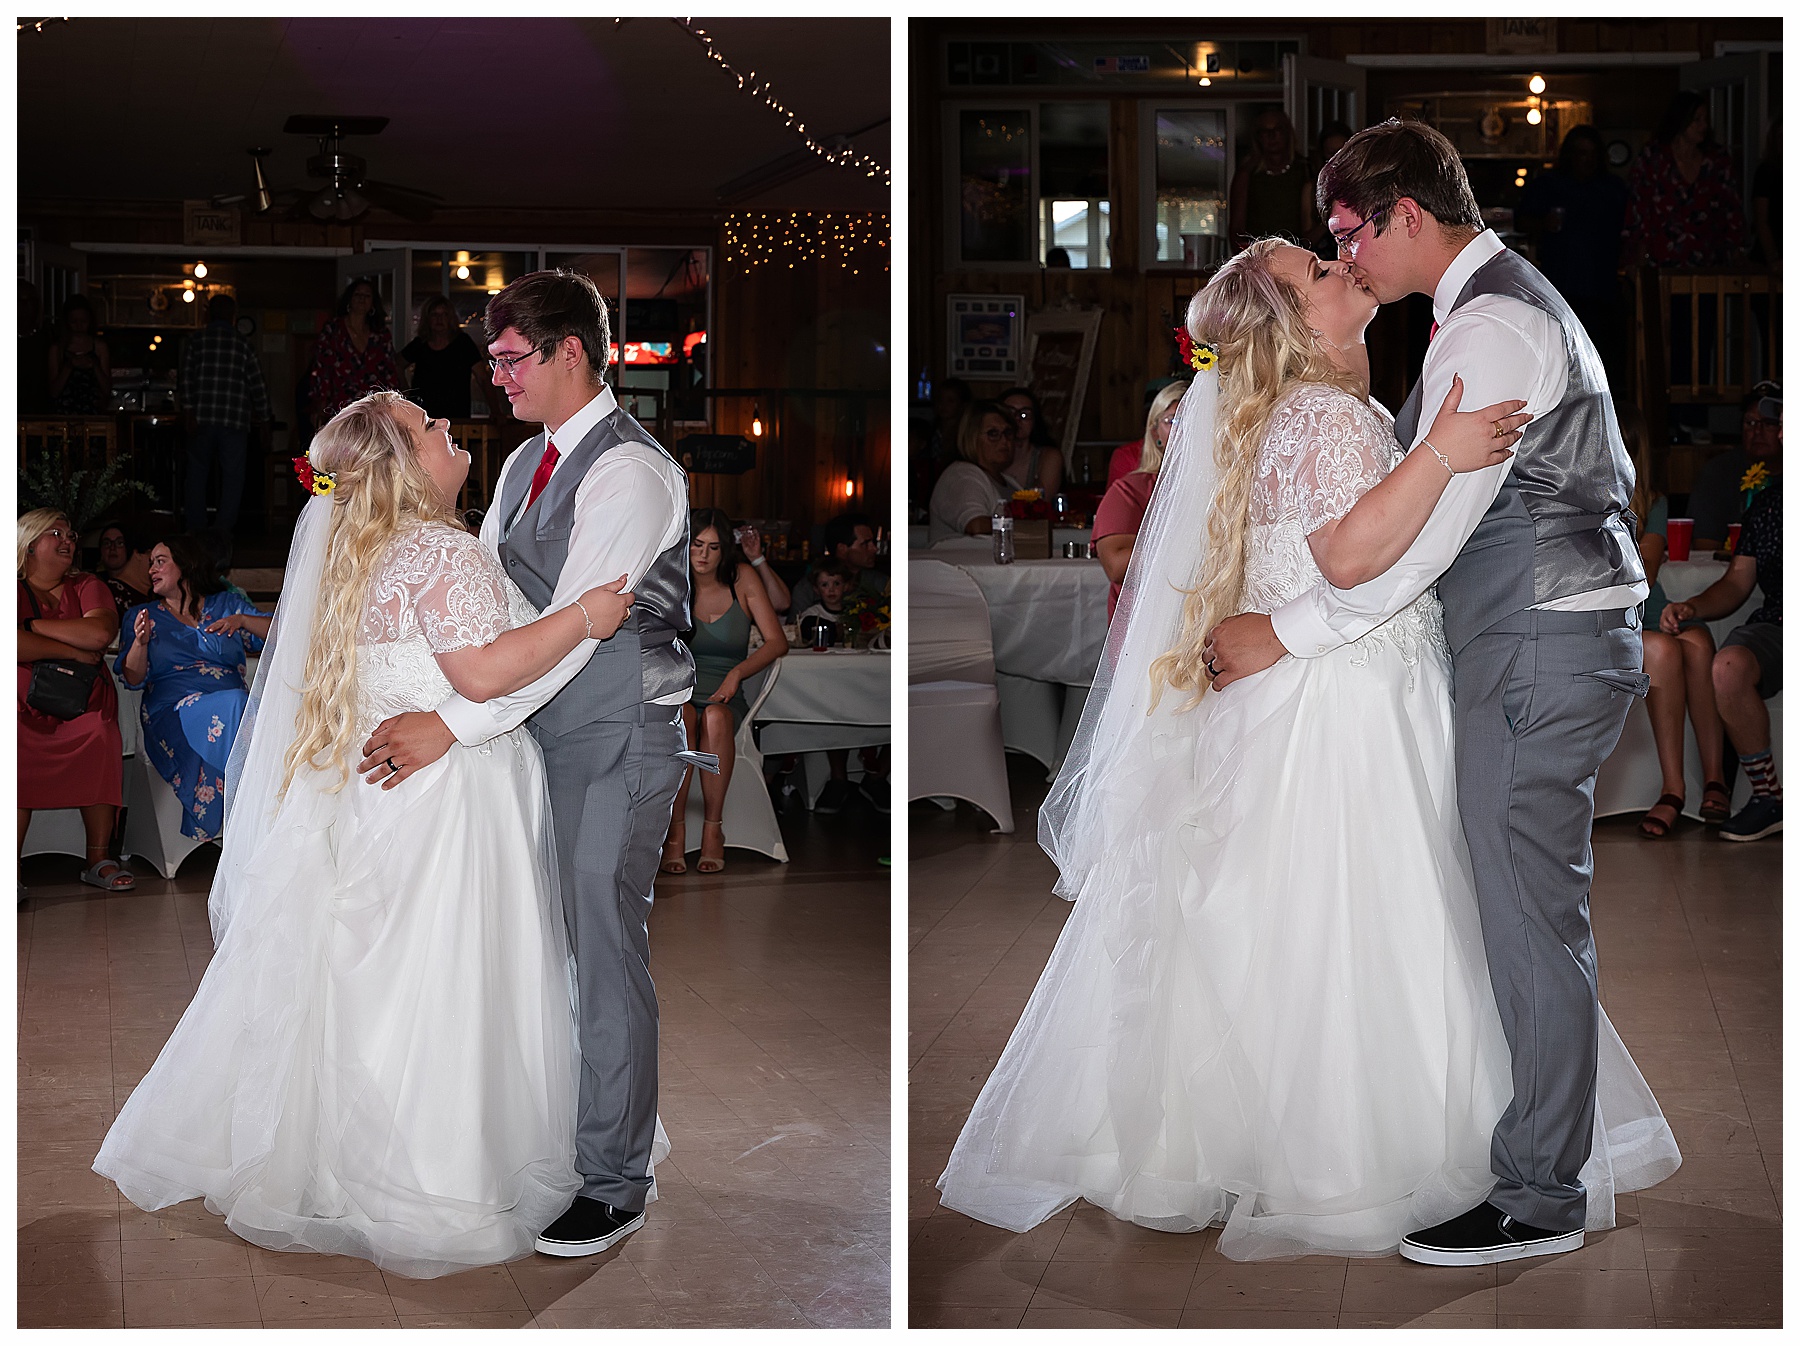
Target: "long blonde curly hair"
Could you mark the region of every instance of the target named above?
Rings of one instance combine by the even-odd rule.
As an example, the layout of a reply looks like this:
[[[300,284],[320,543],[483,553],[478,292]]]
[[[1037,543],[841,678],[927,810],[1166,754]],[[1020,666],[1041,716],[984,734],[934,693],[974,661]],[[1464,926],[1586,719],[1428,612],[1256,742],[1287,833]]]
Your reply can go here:
[[[293,739],[284,760],[283,794],[301,766],[339,776],[324,789],[333,793],[348,782],[349,749],[355,734],[356,641],[375,571],[397,535],[421,523],[440,523],[461,529],[464,524],[419,461],[411,433],[395,413],[410,403],[397,392],[375,391],[344,407],[313,439],[308,455],[315,469],[334,475],[332,514],[312,640],[304,668],[304,688]]]
[[[1335,366],[1312,329],[1301,292],[1271,269],[1273,256],[1287,241],[1272,237],[1253,242],[1224,265],[1190,303],[1186,325],[1192,340],[1217,347],[1219,389],[1215,457],[1218,483],[1207,523],[1207,542],[1195,587],[1187,591],[1181,626],[1173,647],[1151,663],[1152,707],[1166,686],[1193,692],[1190,706],[1198,704],[1211,685],[1201,653],[1209,629],[1240,610],[1247,559],[1251,495],[1263,439],[1276,404],[1299,383],[1324,383],[1366,400],[1367,390],[1358,379]]]

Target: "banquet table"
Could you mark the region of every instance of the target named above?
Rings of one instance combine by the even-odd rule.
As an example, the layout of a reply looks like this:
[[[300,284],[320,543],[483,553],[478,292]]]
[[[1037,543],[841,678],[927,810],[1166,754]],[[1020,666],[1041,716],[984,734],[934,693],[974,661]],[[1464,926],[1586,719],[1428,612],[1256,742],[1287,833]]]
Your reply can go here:
[[[1645,701],[1637,699],[1631,708],[1618,745],[1600,770],[1595,786],[1595,813],[1597,817],[1648,810],[1662,793],[1660,769]],[[1670,601],[1689,601],[1724,574],[1729,563],[1708,558],[1663,563],[1657,578]],[[1698,819],[1704,781],[1692,727],[1684,722],[1685,742],[1683,761],[1686,781],[1686,815]],[[1736,612],[1725,618],[1707,623],[1716,647],[1764,601],[1759,586]],[[1779,769],[1781,758],[1781,695],[1769,700],[1773,752]],[[1739,809],[1749,796],[1749,782],[1740,774],[1734,789],[1733,810]]]
[[[806,775],[808,804],[815,802],[830,772],[824,752],[833,749],[856,749],[891,742],[892,658],[887,651],[836,649],[817,651],[799,646],[770,666],[771,684],[754,714],[760,748],[764,757],[801,753]],[[852,758],[852,774],[860,765]]]
[[[989,610],[1005,747],[1031,755],[1054,773],[1070,743],[1105,645],[1109,582],[1099,561],[1082,559],[1019,560],[1005,566],[995,565],[989,552],[940,547],[919,555],[964,569],[980,587]]]

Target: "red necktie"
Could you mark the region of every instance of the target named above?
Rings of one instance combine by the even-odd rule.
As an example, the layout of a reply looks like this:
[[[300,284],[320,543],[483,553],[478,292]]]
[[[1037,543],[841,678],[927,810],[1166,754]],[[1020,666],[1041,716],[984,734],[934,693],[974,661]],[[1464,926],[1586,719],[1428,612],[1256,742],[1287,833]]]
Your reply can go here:
[[[1434,339],[1439,329],[1440,324],[1434,320],[1431,326],[1428,338],[1428,343]]]
[[[546,447],[531,481],[526,509],[530,508],[548,484],[559,456],[559,452],[553,442],[547,439]]]

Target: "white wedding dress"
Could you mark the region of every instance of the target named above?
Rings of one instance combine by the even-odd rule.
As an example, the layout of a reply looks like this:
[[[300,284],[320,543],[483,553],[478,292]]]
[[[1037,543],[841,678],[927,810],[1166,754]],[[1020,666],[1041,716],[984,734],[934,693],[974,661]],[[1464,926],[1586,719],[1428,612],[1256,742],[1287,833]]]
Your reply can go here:
[[[147,1210],[199,1196],[240,1236],[263,1247],[351,1254],[410,1277],[428,1277],[523,1256],[581,1186],[574,1159],[575,1075],[570,970],[540,750],[523,728],[471,749],[460,745],[391,791],[365,785],[354,773],[341,791],[291,787],[250,856],[223,859],[213,901],[217,949],[195,997],[156,1062],[123,1107],[93,1166]],[[391,545],[370,591],[356,649],[356,745],[387,715],[436,707],[452,691],[433,654],[486,643],[537,615],[474,537],[443,525],[422,525]]]
[[[1455,792],[1449,662],[1436,594],[1429,592],[1365,639],[1316,659],[1287,658],[1172,718],[1133,759],[1112,766],[1132,779],[1092,785],[1107,840],[1090,848],[1096,859],[1058,889],[1077,903],[1021,1019],[961,1134],[939,1186],[946,1206],[1007,1229],[1026,1230],[1080,1197],[1143,1226],[1181,1233],[1223,1223],[1219,1251],[1240,1260],[1318,1253],[1374,1256],[1396,1251],[1402,1235],[1469,1209],[1490,1191],[1489,1137],[1511,1094],[1509,1056],[1491,990]],[[1257,463],[1242,608],[1266,612],[1322,582],[1306,536],[1350,507],[1390,469],[1398,451],[1387,415],[1325,385],[1303,385],[1278,404]],[[1614,1193],[1657,1182],[1680,1162],[1672,1137],[1634,1064],[1602,1015],[1599,1120],[1587,1182],[1589,1227],[1611,1227]],[[1204,517],[1178,523],[1203,533]]]

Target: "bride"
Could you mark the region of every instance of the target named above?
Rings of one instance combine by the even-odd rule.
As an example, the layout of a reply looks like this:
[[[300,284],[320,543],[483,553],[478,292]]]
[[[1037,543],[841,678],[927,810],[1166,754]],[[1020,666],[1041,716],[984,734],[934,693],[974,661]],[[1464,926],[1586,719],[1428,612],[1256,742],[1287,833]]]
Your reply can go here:
[[[375,392],[344,409],[315,438],[303,473],[315,493],[299,518],[276,619],[230,763],[224,847],[209,904],[216,951],[187,1012],[112,1126],[93,1167],[146,1211],[200,1196],[241,1237],[267,1248],[352,1254],[409,1277],[429,1277],[524,1256],[581,1187],[573,1166],[574,1082],[570,970],[539,747],[522,729],[474,749],[460,748],[390,790],[365,787],[351,774],[352,748],[385,716],[434,706],[452,691],[481,700],[529,683],[585,638],[612,635],[632,605],[621,578],[540,619],[454,511],[470,463],[446,430],[397,393]]]
[[[1214,693],[1201,655],[1205,633],[1226,614],[1269,610],[1325,579],[1348,588],[1388,569],[1418,533],[1452,475],[1504,461],[1523,421],[1516,402],[1456,415],[1456,384],[1420,450],[1400,460],[1390,416],[1370,400],[1363,332],[1377,305],[1342,265],[1267,239],[1235,256],[1190,304],[1187,331],[1205,347],[1127,576],[1105,659],[1068,760],[1041,812],[1040,839],[1061,870],[1057,893],[1077,903],[1023,1015],[938,1180],[944,1206],[1022,1232],[1081,1197],[1147,1228],[1186,1233],[1220,1223],[1219,1252],[1239,1261],[1315,1253],[1372,1257],[1397,1251],[1402,1235],[1468,1209],[1490,1190],[1489,1137],[1511,1095],[1510,1058],[1493,998],[1455,792],[1448,654],[1432,592],[1361,640],[1319,659],[1290,659]],[[1586,1182],[1590,1228],[1611,1227],[1614,1193],[1650,1185],[1680,1161],[1644,1081],[1602,1016],[1600,1111]]]

